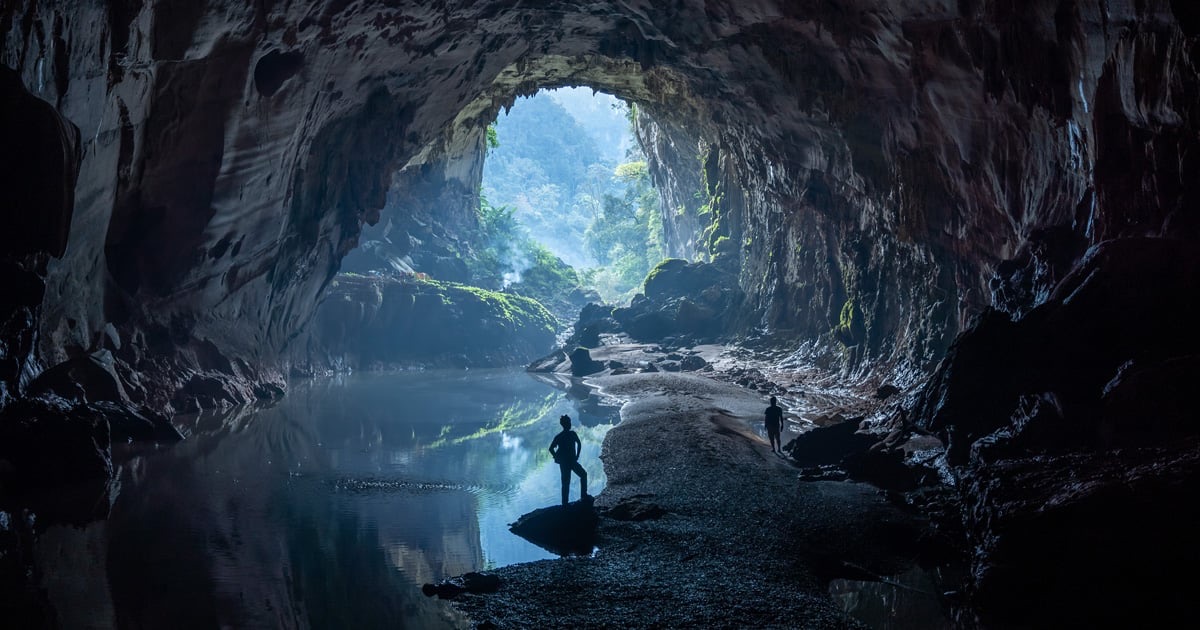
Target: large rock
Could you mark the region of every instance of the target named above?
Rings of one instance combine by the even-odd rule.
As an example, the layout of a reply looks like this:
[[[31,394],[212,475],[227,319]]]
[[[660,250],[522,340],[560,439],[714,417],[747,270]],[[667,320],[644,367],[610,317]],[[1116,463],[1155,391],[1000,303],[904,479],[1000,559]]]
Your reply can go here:
[[[340,275],[321,309],[311,331],[298,343],[293,366],[301,371],[386,368],[418,365],[456,367],[521,365],[547,353],[555,343],[556,319],[536,301],[517,295],[411,277],[347,274]]]
[[[1171,594],[1194,591],[1197,581],[1171,585],[1162,596],[1150,597],[1146,585],[1165,573],[1164,563],[1191,566],[1199,557],[1192,534],[1175,513],[1200,482],[1200,434],[1191,387],[1200,374],[1195,356],[1200,352],[1200,302],[1179,300],[1200,285],[1200,253],[1184,241],[1132,237],[1095,246],[1045,301],[1018,320],[992,310],[958,339],[921,394],[914,420],[948,441],[947,457],[964,497],[966,527],[974,546],[973,573],[978,605],[1004,624],[1172,624],[1187,614],[1187,605]],[[1030,602],[1017,610],[1007,604],[1013,601]]]
[[[102,415],[88,412],[85,407],[73,407],[65,401],[55,398],[20,400],[0,410],[0,484],[4,489],[55,486],[89,480],[108,479],[112,473],[109,424]]]
[[[744,296],[738,285],[736,276],[710,263],[691,263],[677,259],[668,259],[659,264],[648,274],[644,284],[644,293],[635,297],[628,307],[613,309],[612,316],[631,337],[644,341],[660,341],[669,337],[679,337],[697,342],[710,341],[736,332],[734,326],[742,312]]]
[[[1200,284],[1200,255],[1185,241],[1139,238],[1105,242],[1090,251],[1081,266],[1059,285],[1050,299],[1017,321],[998,311],[988,311],[955,344],[920,397],[916,416],[924,428],[941,434],[948,442],[950,462],[964,465],[974,441],[1008,426],[1022,396],[1053,393],[1063,417],[1057,438],[1043,440],[1043,448],[1083,448],[1141,442],[1137,431],[1107,432],[1098,421],[1103,414],[1105,389],[1127,362],[1154,365],[1200,352],[1200,302],[1178,300]],[[1183,360],[1175,370],[1195,364]]]
[[[79,403],[93,401],[128,402],[128,397],[115,370],[112,353],[107,350],[102,350],[94,353],[77,357],[49,369],[30,382],[26,390],[27,395],[35,397],[46,394],[52,394],[61,398]]]
[[[864,452],[879,439],[875,436],[858,432],[862,417],[847,420],[831,426],[815,428],[802,434],[782,447],[785,452],[800,466],[816,466],[837,464],[849,455]]]
[[[606,368],[603,363],[593,360],[587,348],[579,347],[570,352],[569,358],[571,370],[571,374],[576,377],[580,377],[596,373],[601,371]]]
[[[582,501],[571,503],[567,505],[542,508],[521,516],[517,521],[510,525],[510,531],[547,550],[560,555],[590,555],[594,550],[597,540],[597,530],[599,519],[591,497],[585,497]]]

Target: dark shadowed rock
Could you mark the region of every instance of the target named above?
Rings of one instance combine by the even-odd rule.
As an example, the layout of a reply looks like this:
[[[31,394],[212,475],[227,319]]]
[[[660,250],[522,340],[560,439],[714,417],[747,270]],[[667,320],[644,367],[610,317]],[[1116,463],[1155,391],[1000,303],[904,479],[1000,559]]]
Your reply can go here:
[[[872,450],[848,453],[839,463],[850,479],[868,483],[885,490],[891,490],[903,492],[915,489],[919,484],[916,473],[904,461],[904,452],[899,450]]]
[[[560,555],[587,555],[592,553],[597,541],[596,532],[599,519],[591,497],[587,497],[583,500],[563,506],[555,506],[539,509],[522,516],[509,527],[512,532],[547,550]]]
[[[184,439],[182,435],[166,417],[150,410],[133,408],[128,406],[109,402],[96,402],[81,406],[78,412],[92,414],[107,421],[110,427],[111,440],[115,442],[122,441],[149,441],[172,442]]]
[[[877,437],[857,432],[862,418],[854,418],[832,426],[813,429],[799,436],[783,446],[783,450],[801,466],[815,466],[838,463],[849,454],[864,452],[876,441]]]
[[[682,358],[679,364],[681,369],[684,371],[696,371],[701,370],[708,366],[708,363],[701,357],[697,355],[689,355]]]
[[[958,339],[921,394],[914,420],[949,442],[947,456],[965,498],[966,527],[974,545],[973,568],[978,604],[1003,625],[1139,625],[1147,614],[1162,621],[1182,618],[1187,608],[1176,598],[1151,596],[1147,584],[1200,561],[1192,533],[1175,512],[1197,488],[1200,431],[1190,393],[1200,373],[1195,356],[1200,353],[1200,302],[1178,300],[1200,283],[1200,252],[1179,240],[1132,238],[1106,242],[1091,249],[1078,267],[1063,279],[1046,301],[1018,319],[991,310]],[[1174,583],[1169,592],[1194,592],[1196,578],[1185,584]],[[1029,602],[1029,606],[1010,607],[1012,601]]]
[[[1200,379],[1200,355],[1192,355],[1156,362],[1140,360],[1131,361],[1122,366],[1112,380],[1104,386],[1102,396],[1103,416],[1100,429],[1101,444],[1118,444],[1140,446],[1163,444],[1191,435],[1200,434],[1200,416],[1197,412],[1198,403],[1195,391]]]
[[[529,365],[526,369],[530,372],[541,373],[548,373],[555,372],[560,366],[568,361],[566,354],[561,348],[546,356],[536,360]]]
[[[78,403],[102,401],[117,402],[127,401],[128,397],[115,370],[112,353],[107,350],[102,350],[97,352],[77,357],[48,369],[31,382],[26,391],[30,398],[50,394]]]
[[[102,415],[90,412],[84,407],[73,407],[61,398],[17,400],[0,411],[0,462],[6,462],[0,468],[6,478],[0,480],[6,486],[28,487],[51,486],[93,479],[108,479],[112,473],[109,425]]]
[[[600,345],[600,334],[616,331],[618,327],[617,323],[612,317],[612,307],[590,301],[580,311],[579,316],[574,325],[574,334],[567,342],[583,347],[594,348]]]
[[[494,593],[501,587],[501,579],[496,575],[488,573],[469,572],[464,575],[444,580],[437,584],[425,583],[421,589],[424,595],[431,597],[435,595],[441,599],[451,599],[463,593],[481,594]]]
[[[875,394],[875,397],[880,400],[884,400],[900,392],[900,389],[890,384],[884,384],[878,388]]]
[[[647,276],[644,286],[644,293],[634,297],[628,307],[613,309],[612,316],[626,333],[639,340],[664,342],[669,339],[690,342],[709,340],[731,333],[743,303],[744,295],[734,275],[716,265],[708,263],[691,263],[678,259],[668,259],[656,266]]]
[[[1191,617],[1195,609],[1190,594],[1200,587],[1194,568],[1200,563],[1200,546],[1195,544],[1195,522],[1188,510],[1200,490],[1200,449],[1195,442],[1167,449],[1143,449],[1008,459],[970,470],[964,490],[966,526],[976,551],[974,560],[975,600],[985,619],[998,627],[1028,626],[1051,627],[1138,627],[1153,619],[1168,625]]]
[[[587,348],[582,347],[578,347],[570,353],[569,358],[571,366],[571,373],[573,376],[580,377],[596,373],[605,369],[604,363],[592,359]]]

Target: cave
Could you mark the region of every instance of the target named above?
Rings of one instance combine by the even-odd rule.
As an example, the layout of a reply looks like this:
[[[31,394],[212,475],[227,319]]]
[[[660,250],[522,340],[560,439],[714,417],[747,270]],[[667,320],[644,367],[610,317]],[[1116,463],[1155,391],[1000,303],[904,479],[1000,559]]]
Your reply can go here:
[[[883,627],[835,606],[845,582],[886,584],[934,538],[963,570],[935,599],[948,627],[1170,626],[1188,618],[1200,549],[1193,536],[1200,443],[1188,386],[1199,374],[1200,212],[1200,11],[1183,0],[736,1],[507,3],[352,0],[301,2],[15,0],[0,7],[0,278],[0,565],[1,613],[27,627],[74,625],[102,613],[101,626],[549,625]],[[467,439],[452,431],[398,437],[376,418],[356,419],[328,381],[350,371],[371,377],[415,365],[460,370],[525,365],[560,382],[608,477],[597,504],[602,537],[626,541],[566,569],[556,561],[496,568],[505,587],[444,609],[411,603],[396,567],[432,582],[483,569],[484,553],[431,569],[404,544],[367,558],[346,531],[388,536],[379,513],[317,518],[275,548],[263,533],[263,573],[245,589],[264,603],[231,605],[213,584],[176,580],[166,556],[219,571],[228,558],[147,540],[160,527],[202,541],[201,527],[159,507],[213,477],[169,462],[163,451],[224,458],[252,480],[256,444],[316,458],[304,431],[377,445],[404,438],[425,448]],[[533,300],[469,287],[489,124],[521,96],[582,85],[634,104],[636,137],[659,198],[664,260],[629,304],[578,303],[576,321],[562,321]],[[744,502],[738,516],[791,519],[818,495],[855,505],[838,522],[873,539],[856,547],[816,523],[800,523],[778,570],[739,576],[737,549],[680,549],[684,521],[720,530],[698,496],[643,497],[656,455],[631,455],[667,437],[648,430],[655,418],[685,426],[694,448],[661,461],[735,467],[768,451],[757,432],[768,394],[807,412],[791,424],[789,457],[760,464],[807,498],[785,511],[764,495],[715,487],[711,501]],[[411,496],[441,527],[477,542],[482,533],[445,515],[470,509],[431,482],[365,476],[329,480],[337,492]],[[362,570],[332,593],[302,567],[333,548]],[[326,420],[301,432],[293,404],[323,396],[340,401],[329,417],[364,423],[359,433]],[[588,610],[546,612],[540,605],[572,590],[593,589]],[[624,396],[620,425],[606,437],[596,426],[611,398]],[[138,579],[164,584],[164,605],[139,605]],[[353,591],[381,592],[382,607],[355,617]],[[930,534],[885,546],[911,516]],[[529,393],[521,413],[559,413]],[[109,563],[73,553],[104,547]],[[88,593],[65,606],[49,594]]]

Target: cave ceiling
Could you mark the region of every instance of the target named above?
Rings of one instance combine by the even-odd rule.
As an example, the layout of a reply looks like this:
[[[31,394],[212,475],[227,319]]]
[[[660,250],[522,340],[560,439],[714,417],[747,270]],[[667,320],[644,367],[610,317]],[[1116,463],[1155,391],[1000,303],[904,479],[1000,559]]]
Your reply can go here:
[[[744,245],[728,261],[752,299],[748,324],[783,328],[815,338],[828,333],[848,307],[865,319],[860,356],[927,367],[970,317],[990,305],[1017,313],[1039,302],[1087,245],[1122,235],[1193,235],[1196,225],[1187,173],[1196,172],[1196,19],[1177,2],[1036,1],[1030,2],[759,0],[576,2],[234,1],[8,2],[0,14],[0,61],[15,70],[24,86],[78,130],[80,163],[66,251],[46,269],[35,361],[49,366],[94,346],[105,327],[115,327],[143,359],[181,351],[185,356],[159,363],[210,364],[213,352],[260,366],[278,359],[303,326],[365,225],[376,224],[395,181],[425,195],[447,223],[470,221],[469,192],[478,188],[485,125],[517,97],[547,87],[584,84],[638,103],[653,128],[642,134],[664,197],[685,205],[702,167],[720,225],[708,232]],[[679,254],[707,255],[698,224],[667,226]],[[997,275],[1003,269],[1018,270],[1020,283]]]

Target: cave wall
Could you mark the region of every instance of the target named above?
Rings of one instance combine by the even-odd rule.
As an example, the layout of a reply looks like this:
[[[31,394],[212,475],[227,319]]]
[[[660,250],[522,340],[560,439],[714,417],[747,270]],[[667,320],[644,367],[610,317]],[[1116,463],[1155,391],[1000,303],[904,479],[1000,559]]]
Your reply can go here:
[[[236,2],[232,0],[86,2],[25,0],[0,9],[0,62],[16,71],[23,86],[81,131],[81,161],[66,250],[48,265],[33,371],[100,348],[112,351],[132,402],[173,410],[268,396],[281,385],[280,356],[309,319],[342,258],[357,245],[363,224],[378,223],[395,173],[430,213],[465,214],[460,193],[483,149],[479,134],[500,108],[541,87],[586,84],[634,101],[658,127],[653,172],[681,216],[667,216],[673,252],[693,247],[736,270],[753,307],[746,324],[786,330],[836,350],[844,368],[864,373],[874,365],[915,375],[932,363],[971,316],[991,304],[1016,314],[1041,301],[1088,244],[1125,235],[1195,236],[1194,190],[1185,179],[1196,170],[1196,15],[1187,3],[1160,1],[916,2],[854,1],[562,2],[550,7],[487,2]]]

